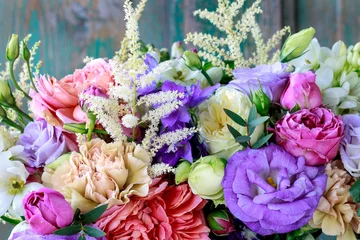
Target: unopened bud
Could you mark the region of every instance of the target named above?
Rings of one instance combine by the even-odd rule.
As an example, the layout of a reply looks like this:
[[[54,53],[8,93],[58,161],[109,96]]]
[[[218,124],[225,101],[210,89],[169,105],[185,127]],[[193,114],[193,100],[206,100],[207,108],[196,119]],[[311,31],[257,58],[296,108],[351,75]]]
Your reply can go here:
[[[185,51],[183,55],[183,57],[185,61],[186,66],[190,69],[194,71],[197,70],[201,70],[202,68],[202,62],[200,58],[197,53],[196,53],[189,51]]]
[[[250,97],[252,102],[256,107],[258,113],[263,116],[267,116],[270,108],[271,102],[269,98],[265,93],[261,87],[260,89],[250,93]]]
[[[233,221],[232,217],[228,211],[224,210],[221,210],[210,213],[207,217],[207,219],[208,225],[214,234],[218,236],[226,236],[230,233],[234,231],[233,222]]]
[[[0,122],[5,118],[7,118],[7,114],[5,110],[1,105],[0,108]]]
[[[187,161],[184,161],[180,163],[176,169],[175,178],[176,185],[177,184],[179,184],[183,182],[187,181],[191,168],[191,163]]]
[[[7,107],[13,106],[16,104],[14,96],[13,97],[11,89],[7,81],[1,80],[0,81],[0,103],[2,103],[4,105],[9,106]]]
[[[6,49],[6,57],[8,61],[14,61],[18,58],[19,54],[19,39],[17,34],[12,34],[12,35],[9,39]]]
[[[20,43],[22,44],[21,53],[22,58],[26,61],[29,61],[31,56],[31,54],[25,42],[23,41]]]
[[[171,50],[171,58],[173,59],[177,59],[181,58],[184,52],[184,50],[182,46],[182,42],[180,41],[176,42],[175,41],[172,45]]]

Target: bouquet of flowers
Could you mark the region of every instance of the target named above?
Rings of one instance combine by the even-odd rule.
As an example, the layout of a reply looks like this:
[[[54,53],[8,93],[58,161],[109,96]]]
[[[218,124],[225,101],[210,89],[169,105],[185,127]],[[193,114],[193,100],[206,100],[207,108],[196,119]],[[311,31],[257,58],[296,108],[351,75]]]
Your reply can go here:
[[[181,42],[174,43],[171,51],[144,44],[139,37],[138,22],[147,0],[141,0],[135,8],[129,0],[124,0],[126,30],[121,48],[112,59],[85,59],[86,66],[59,80],[39,72],[40,63],[35,64],[33,58],[39,43],[28,49],[29,35],[19,44],[18,35],[10,36],[6,51],[7,64],[1,73],[0,90],[0,165],[0,215],[2,221],[16,225],[9,239],[13,240],[92,239],[153,239],[163,240],[210,239],[315,239],[322,233],[349,240],[356,239],[360,231],[359,205],[360,199],[360,97],[360,43],[347,48],[341,40],[331,48],[321,47],[314,36],[316,30],[309,28],[288,36],[280,51],[276,49],[290,29],[286,27],[265,42],[255,16],[261,12],[259,0],[238,16],[245,0],[218,0],[217,11],[199,10],[194,14],[208,20],[223,33],[223,38],[204,33],[189,33],[184,41],[196,47],[191,50],[184,50]],[[256,50],[249,56],[243,53],[244,40],[256,43]],[[18,81],[14,71],[23,62]]]

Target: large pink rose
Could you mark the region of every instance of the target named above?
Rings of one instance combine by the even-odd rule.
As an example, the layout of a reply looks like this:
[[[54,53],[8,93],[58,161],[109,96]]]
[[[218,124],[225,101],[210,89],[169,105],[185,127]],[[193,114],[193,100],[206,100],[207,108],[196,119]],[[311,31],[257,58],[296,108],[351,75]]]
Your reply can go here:
[[[322,94],[319,88],[315,82],[315,74],[310,71],[303,73],[296,73],[291,75],[290,80],[287,85],[281,96],[280,102],[282,106],[288,109],[292,109],[297,104],[302,108],[312,108],[319,107],[322,103]]]
[[[79,94],[91,85],[107,92],[111,83],[113,82],[113,77],[111,71],[111,67],[104,59],[95,59],[87,64],[83,69],[78,69],[72,74],[67,76],[60,80],[43,76],[40,76],[37,80],[37,87],[38,93],[31,91],[30,94],[33,99],[31,102],[31,108],[36,117],[45,119],[49,123],[55,126],[61,126],[65,123],[83,123],[87,121],[86,113],[83,112],[79,105]]]
[[[343,124],[341,116],[335,116],[331,110],[324,108],[315,108],[311,109],[303,109],[291,114],[287,113],[281,120],[276,123],[275,130],[277,143],[285,148],[288,152],[297,157],[304,156],[306,160],[306,165],[317,165],[324,164],[335,158],[338,152],[341,139],[343,138],[344,130]]]
[[[128,204],[115,206],[107,210],[96,223],[98,227],[107,233],[107,240],[141,240],[145,239],[162,240],[200,240],[204,240],[208,239],[209,229],[206,225],[202,209],[207,202],[196,195],[194,195],[187,184],[175,186],[168,186],[168,183],[159,179],[154,179],[149,194],[146,198],[133,198]]]

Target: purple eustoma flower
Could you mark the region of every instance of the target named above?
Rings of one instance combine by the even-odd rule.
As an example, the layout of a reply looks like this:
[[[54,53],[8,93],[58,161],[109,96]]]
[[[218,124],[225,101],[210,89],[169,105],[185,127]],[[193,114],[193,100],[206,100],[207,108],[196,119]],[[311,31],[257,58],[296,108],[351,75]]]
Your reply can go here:
[[[14,233],[9,240],[56,240],[78,240],[80,236],[80,234],[77,234],[69,236],[64,236],[52,234],[48,235],[39,235],[33,232],[32,230],[28,229],[27,230],[19,232]],[[104,237],[100,237],[98,238],[92,237],[85,235],[85,239],[88,240],[106,240],[106,238]]]
[[[303,157],[295,158],[278,145],[272,144],[260,149],[249,149],[235,153],[228,161],[223,182],[225,202],[232,213],[253,231],[263,235],[268,235],[276,233],[286,233],[297,229],[308,223],[317,207],[320,198],[325,190],[327,177],[323,167],[319,167],[305,166],[305,160]]]
[[[23,134],[22,133],[17,144],[24,147],[24,154],[26,158],[26,163],[28,166],[37,168],[42,167],[54,161],[60,156],[64,153],[75,148],[71,147],[69,148],[67,144],[73,144],[66,136],[61,130],[49,124],[44,120],[39,120],[34,122],[29,123],[26,127]]]
[[[250,90],[252,91],[260,89],[260,83],[265,93],[269,98],[273,102],[279,103],[281,95],[289,80],[290,72],[286,71],[287,65],[280,63],[276,63],[272,65],[260,65],[254,68],[239,68],[234,70],[233,73],[235,79],[229,83],[229,86],[240,90],[250,95]]]

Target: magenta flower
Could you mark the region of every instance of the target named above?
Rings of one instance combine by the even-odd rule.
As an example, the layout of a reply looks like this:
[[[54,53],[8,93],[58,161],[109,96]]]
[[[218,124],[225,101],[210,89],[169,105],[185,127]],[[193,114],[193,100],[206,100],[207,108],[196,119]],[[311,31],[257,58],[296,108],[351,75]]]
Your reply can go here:
[[[70,204],[67,202],[62,194],[54,190],[47,188],[42,188],[37,191],[29,193],[23,200],[23,204],[25,212],[25,218],[28,222],[32,229],[35,233],[43,235],[52,234],[55,230],[69,226],[73,220],[74,212]]]
[[[245,224],[253,231],[263,235],[268,235],[276,233],[286,233],[297,229],[308,223],[317,207],[320,198],[325,190],[327,177],[322,167],[305,166],[305,159],[301,157],[297,159],[289,154],[281,147],[271,143],[270,145],[257,150],[249,149],[235,153],[228,161],[225,171],[225,175],[223,183],[225,201],[231,213]]]
[[[306,165],[319,165],[327,163],[336,157],[339,149],[340,142],[344,135],[344,128],[341,116],[335,116],[331,110],[324,108],[315,108],[311,109],[303,109],[294,113],[285,115],[281,120],[277,122],[275,127],[276,139],[277,144],[281,145],[287,151],[296,157],[304,156],[306,160]]]

